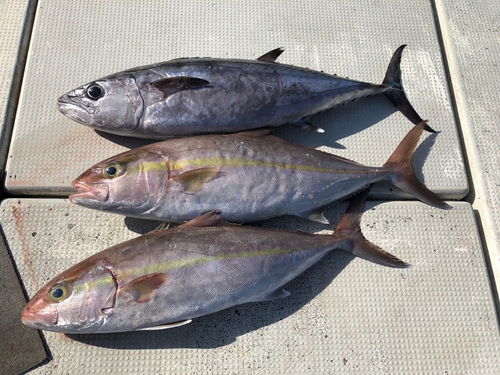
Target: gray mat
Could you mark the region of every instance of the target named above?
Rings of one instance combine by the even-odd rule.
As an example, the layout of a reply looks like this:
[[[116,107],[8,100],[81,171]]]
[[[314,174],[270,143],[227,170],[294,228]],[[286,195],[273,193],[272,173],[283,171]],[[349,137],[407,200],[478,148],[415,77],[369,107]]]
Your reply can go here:
[[[500,363],[500,339],[488,277],[471,207],[468,203],[451,203],[456,209],[445,212],[414,202],[369,203],[361,224],[362,230],[369,240],[413,265],[411,269],[401,270],[384,268],[340,252],[332,253],[286,287],[292,294],[286,299],[240,306],[194,320],[191,324],[167,331],[95,335],[66,336],[56,333],[43,333],[53,356],[52,361],[32,373],[93,373],[148,374],[225,373],[249,374],[390,373],[396,374],[437,373],[474,373],[497,374]],[[158,223],[131,219],[81,208],[64,200],[11,199],[3,202],[0,208],[0,218],[22,279],[30,296],[62,270],[100,250],[153,229]],[[290,217],[266,222],[261,225],[326,233],[337,224],[346,205],[342,204],[326,212],[331,228]]]
[[[5,245],[3,238],[0,233],[0,332],[2,332],[2,337],[0,340],[0,351],[1,355],[0,374],[17,374],[26,371],[44,361],[47,357],[43,343],[38,332],[23,325],[20,319],[21,312],[26,304],[26,300],[15,271],[7,248]]]
[[[96,162],[144,142],[112,136],[101,136],[94,131],[68,119],[56,110],[56,99],[69,90],[94,79],[125,69],[184,56],[206,56],[226,58],[255,58],[272,49],[282,46],[286,49],[278,61],[371,82],[381,82],[392,54],[400,44],[408,44],[402,60],[403,81],[409,98],[416,109],[440,134],[427,137],[415,158],[415,165],[418,175],[433,190],[446,199],[460,199],[467,193],[468,188],[431,7],[428,0],[379,2],[353,6],[351,1],[315,1],[298,0],[283,2],[257,0],[247,1],[210,1],[183,0],[173,1],[147,0],[141,2],[81,0],[74,2],[40,0],[37,12],[7,169],[6,187],[14,194],[64,195],[72,191],[70,184],[73,179]],[[313,121],[326,129],[326,134],[314,134],[288,127],[279,130],[278,134],[286,139],[334,153],[373,166],[381,166],[413,125],[383,97],[371,97],[319,115]],[[379,186],[373,191],[376,198],[408,197],[385,186]]]
[[[474,193],[470,198],[479,214],[498,291],[500,287],[500,156],[498,151],[500,142],[500,85],[500,46],[498,42],[498,33],[500,29],[500,2],[484,1],[472,2],[461,0],[442,0],[436,2],[450,67],[451,76],[465,145],[470,165],[471,176],[474,186]]]
[[[35,1],[25,0],[2,0],[0,3],[0,52],[0,177],[3,178],[3,173],[13,125],[15,111],[19,94],[23,71],[35,8]]]

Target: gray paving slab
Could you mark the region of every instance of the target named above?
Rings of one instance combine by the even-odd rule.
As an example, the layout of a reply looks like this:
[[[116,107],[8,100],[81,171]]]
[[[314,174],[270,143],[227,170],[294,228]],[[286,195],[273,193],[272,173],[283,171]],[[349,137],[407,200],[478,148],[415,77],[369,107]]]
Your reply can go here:
[[[378,2],[358,6],[347,0],[333,2],[297,0],[284,2],[254,1],[142,1],[139,7],[134,2],[82,0],[75,2],[39,0],[34,30],[7,168],[6,187],[13,194],[65,195],[73,191],[69,184],[80,173],[98,161],[144,142],[114,137],[103,137],[92,130],[70,120],[58,112],[55,105],[58,97],[73,88],[94,79],[125,69],[184,56],[206,56],[226,58],[255,58],[272,49],[283,45],[285,52],[278,61],[372,82],[381,82],[393,51],[401,44],[408,44],[402,63],[403,79],[407,93],[416,110],[442,133],[427,137],[415,158],[417,172],[430,188],[446,199],[460,199],[467,193],[468,187],[431,6],[427,0]],[[371,97],[317,116],[313,121],[327,130],[322,136],[287,127],[277,130],[278,136],[375,166],[383,164],[412,125],[382,97]],[[374,189],[374,197],[408,197],[385,186]]]
[[[39,333],[22,324],[19,318],[19,316],[27,302],[23,291],[20,285],[8,250],[4,242],[3,238],[0,233],[0,317],[0,332],[2,332],[2,338],[0,341],[0,352],[2,356],[0,368],[0,374],[4,375],[17,374],[26,371],[37,365],[48,357]]]
[[[500,139],[500,87],[498,83],[500,79],[500,48],[499,44],[500,20],[500,3],[488,1],[463,1],[438,0],[436,4],[444,42],[458,113],[473,184],[473,193],[469,198],[478,214],[488,251],[497,290],[500,290],[500,157],[498,152]]]
[[[3,175],[9,143],[11,135],[15,112],[21,84],[22,72],[24,66],[34,13],[35,7],[34,1],[26,0],[0,0],[0,48],[0,175],[3,180]]]
[[[463,202],[451,202],[455,210],[443,212],[420,203],[395,201],[386,203],[369,202],[361,224],[362,230],[369,240],[413,265],[410,269],[400,270],[381,267],[340,252],[333,252],[286,287],[292,294],[287,299],[244,305],[196,319],[189,325],[165,331],[96,335],[66,335],[44,332],[53,360],[32,373],[146,373],[150,374],[221,373],[255,374],[330,373],[474,373],[497,374],[500,363],[500,338],[488,276],[471,206]],[[153,229],[158,223],[89,210],[60,199],[8,199],[0,207],[0,221],[27,292],[30,296],[62,270],[100,250]],[[260,225],[327,233],[337,224],[346,205],[343,203],[325,213],[333,225],[328,227],[288,217],[265,222]]]

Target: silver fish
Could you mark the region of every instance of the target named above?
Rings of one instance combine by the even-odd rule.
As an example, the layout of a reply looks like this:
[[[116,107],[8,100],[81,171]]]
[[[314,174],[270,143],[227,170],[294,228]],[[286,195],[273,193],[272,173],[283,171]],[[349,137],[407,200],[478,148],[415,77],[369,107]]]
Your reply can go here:
[[[331,250],[339,249],[376,263],[392,267],[405,268],[409,265],[366,240],[360,230],[359,223],[367,192],[354,199],[333,235],[322,235],[224,224],[212,212],[181,226],[142,236],[104,250],[70,268],[49,282],[30,301],[22,313],[22,323],[40,329],[68,333],[96,333],[173,328],[189,323],[192,319],[237,305],[249,302],[264,301],[287,297],[290,293],[283,289],[284,285],[318,261]]]
[[[413,128],[397,148],[384,166],[379,168],[364,166],[355,162],[310,148],[299,146],[270,135],[265,129],[230,135],[207,135],[169,140],[149,145],[117,155],[97,164],[78,177],[73,183],[79,192],[68,197],[72,202],[90,208],[104,210],[124,215],[170,221],[187,221],[209,211],[218,210],[224,220],[232,222],[247,222],[261,220],[283,215],[294,215],[327,224],[322,212],[324,208],[334,202],[350,196],[376,182],[386,180],[424,202],[443,209],[451,208],[418,181],[414,174],[410,159],[425,125],[424,121]]]
[[[63,114],[80,123],[105,132],[128,136],[163,139],[168,137],[212,133],[228,133],[268,126],[275,126],[285,123],[292,123],[310,130],[322,131],[307,120],[309,116],[349,101],[375,94],[383,94],[415,125],[422,121],[407,99],[402,86],[400,64],[404,44],[395,51],[382,84],[372,84],[339,77],[312,70],[276,63],[276,59],[283,50],[278,48],[254,60],[195,58],[177,59],[153,65],[132,69],[102,78],[79,87],[60,97],[57,106]],[[433,131],[430,127],[426,126],[426,130]]]

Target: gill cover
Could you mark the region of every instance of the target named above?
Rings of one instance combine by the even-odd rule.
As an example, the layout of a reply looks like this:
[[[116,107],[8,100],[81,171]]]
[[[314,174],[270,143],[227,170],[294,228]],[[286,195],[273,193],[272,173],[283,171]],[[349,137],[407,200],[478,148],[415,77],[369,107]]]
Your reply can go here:
[[[24,324],[37,328],[51,331],[73,333],[95,332],[105,323],[106,319],[114,310],[117,288],[117,283],[110,269],[87,260],[76,265],[51,281],[41,289],[29,302],[22,313],[22,320]]]

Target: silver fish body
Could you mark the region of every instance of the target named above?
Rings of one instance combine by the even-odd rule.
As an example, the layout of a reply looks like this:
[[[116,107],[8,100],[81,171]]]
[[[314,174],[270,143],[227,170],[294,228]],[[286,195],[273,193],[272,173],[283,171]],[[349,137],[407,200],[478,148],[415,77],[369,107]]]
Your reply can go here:
[[[128,136],[163,139],[168,137],[212,133],[228,133],[267,126],[275,126],[289,122],[308,128],[316,128],[301,119],[348,101],[376,94],[384,94],[415,124],[422,121],[405,96],[401,82],[399,65],[404,45],[394,55],[383,84],[372,84],[339,77],[311,70],[273,62],[280,52],[272,51],[257,60],[194,58],[178,59],[125,71],[96,80],[71,91],[58,99],[58,109],[71,119],[101,131]]]
[[[112,247],[92,256],[67,270],[52,280],[35,295],[23,311],[22,318],[24,323],[35,328],[68,333],[96,333],[170,328],[188,323],[194,318],[247,302],[264,301],[289,296],[288,292],[282,289],[284,285],[322,258],[330,250],[339,249],[386,266],[404,268],[410,266],[364,239],[358,226],[366,193],[363,198],[354,200],[333,235],[316,235],[292,231],[285,231],[221,224],[220,220],[200,226],[193,222],[171,229],[145,235]],[[214,214],[209,213],[193,221],[213,220]]]
[[[232,222],[247,222],[261,220],[283,215],[296,215],[324,223],[328,223],[321,213],[329,204],[350,196],[376,182],[386,180],[402,188],[427,203],[442,208],[449,208],[415,178],[410,161],[413,150],[405,146],[411,145],[415,146],[425,124],[421,123],[412,130],[395,152],[388,163],[381,168],[367,167],[355,162],[313,149],[292,144],[260,131],[229,135],[208,135],[164,141],[126,152],[99,163],[78,177],[73,184],[79,192],[69,197],[72,202],[90,208],[110,211],[124,215],[170,221],[187,221],[209,211],[218,210],[223,219]]]

